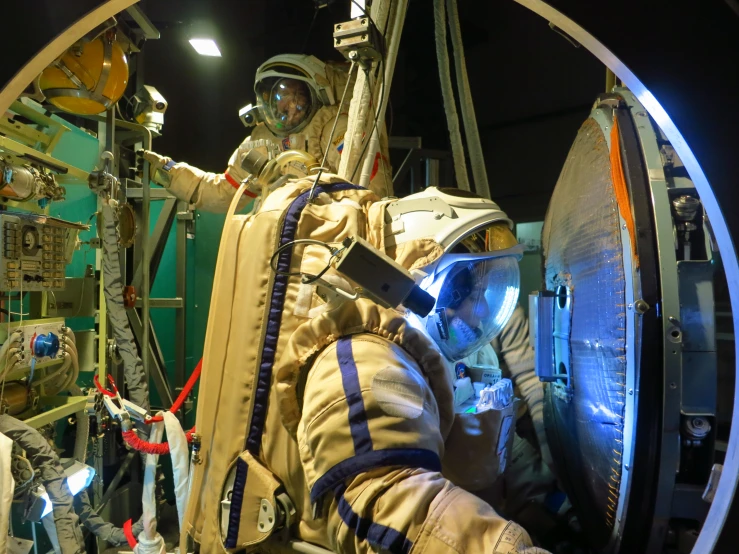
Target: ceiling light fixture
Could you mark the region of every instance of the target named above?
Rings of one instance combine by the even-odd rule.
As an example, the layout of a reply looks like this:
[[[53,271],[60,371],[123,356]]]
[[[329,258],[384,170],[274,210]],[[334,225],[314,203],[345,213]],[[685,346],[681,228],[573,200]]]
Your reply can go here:
[[[189,41],[198,54],[205,56],[217,57],[221,57],[221,53],[217,45],[214,40],[210,39],[205,39],[198,38],[194,39],[190,39]]]

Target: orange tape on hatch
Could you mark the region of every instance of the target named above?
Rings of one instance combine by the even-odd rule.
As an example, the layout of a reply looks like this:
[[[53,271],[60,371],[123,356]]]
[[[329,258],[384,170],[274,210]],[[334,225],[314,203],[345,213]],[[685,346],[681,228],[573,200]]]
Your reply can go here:
[[[636,248],[636,242],[635,225],[631,208],[629,195],[624,173],[620,147],[618,121],[614,115],[613,126],[611,132],[611,145],[610,154],[611,172],[614,190],[621,217],[626,224],[630,239],[632,255],[637,267],[639,267],[639,260]]]

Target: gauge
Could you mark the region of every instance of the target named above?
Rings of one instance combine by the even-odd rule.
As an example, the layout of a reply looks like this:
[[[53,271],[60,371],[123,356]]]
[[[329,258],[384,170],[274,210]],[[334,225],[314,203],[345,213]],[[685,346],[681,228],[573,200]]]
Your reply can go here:
[[[39,241],[39,234],[37,229],[32,226],[23,226],[21,233],[23,255],[32,256],[36,254],[40,248]]]

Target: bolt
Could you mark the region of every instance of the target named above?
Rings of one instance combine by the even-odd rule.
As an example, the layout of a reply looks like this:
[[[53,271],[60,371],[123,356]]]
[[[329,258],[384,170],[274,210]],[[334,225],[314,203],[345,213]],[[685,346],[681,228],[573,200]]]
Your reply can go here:
[[[677,384],[675,382],[671,382],[669,386],[670,386],[670,388],[674,390],[675,389],[677,388]]]
[[[629,309],[627,310],[632,310],[633,308],[633,304],[631,303],[629,303],[627,307]]]
[[[629,395],[633,395],[633,389],[629,389],[628,392]]]
[[[634,304],[635,309],[637,313],[642,314],[646,313],[650,308],[649,304],[645,301],[642,299],[638,299]]]
[[[353,51],[350,51],[348,56],[350,60],[355,61],[357,61],[359,58],[359,53],[355,50],[351,50]]]
[[[625,230],[627,229],[627,225],[625,223],[622,225],[622,229]]]
[[[645,112],[641,111],[639,112],[637,112],[636,115],[642,117],[646,117],[647,114]]]

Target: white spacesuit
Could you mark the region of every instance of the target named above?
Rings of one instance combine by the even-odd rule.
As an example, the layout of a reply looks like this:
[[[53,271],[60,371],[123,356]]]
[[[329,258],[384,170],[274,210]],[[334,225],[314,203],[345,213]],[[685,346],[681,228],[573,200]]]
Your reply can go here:
[[[225,212],[236,189],[250,173],[241,166],[249,152],[258,151],[268,159],[287,150],[305,151],[320,164],[325,157],[325,170],[334,173],[338,170],[348,119],[348,110],[352,89],[352,76],[347,74],[347,64],[325,63],[310,55],[283,54],[271,58],[257,69],[254,88],[257,100],[256,114],[252,113],[250,120],[256,125],[252,132],[232,155],[225,173],[209,173],[182,162],[176,163],[169,158],[147,150],[142,154],[151,165],[150,173],[155,181],[169,189],[174,195],[205,211]],[[386,133],[381,131],[381,149],[376,155],[369,188],[381,197],[392,196],[392,173],[389,163]],[[297,177],[307,176],[308,170],[303,163],[291,162],[288,173]],[[262,189],[256,183],[246,189],[243,204],[259,195]],[[339,106],[344,89],[349,86],[343,104]]]

